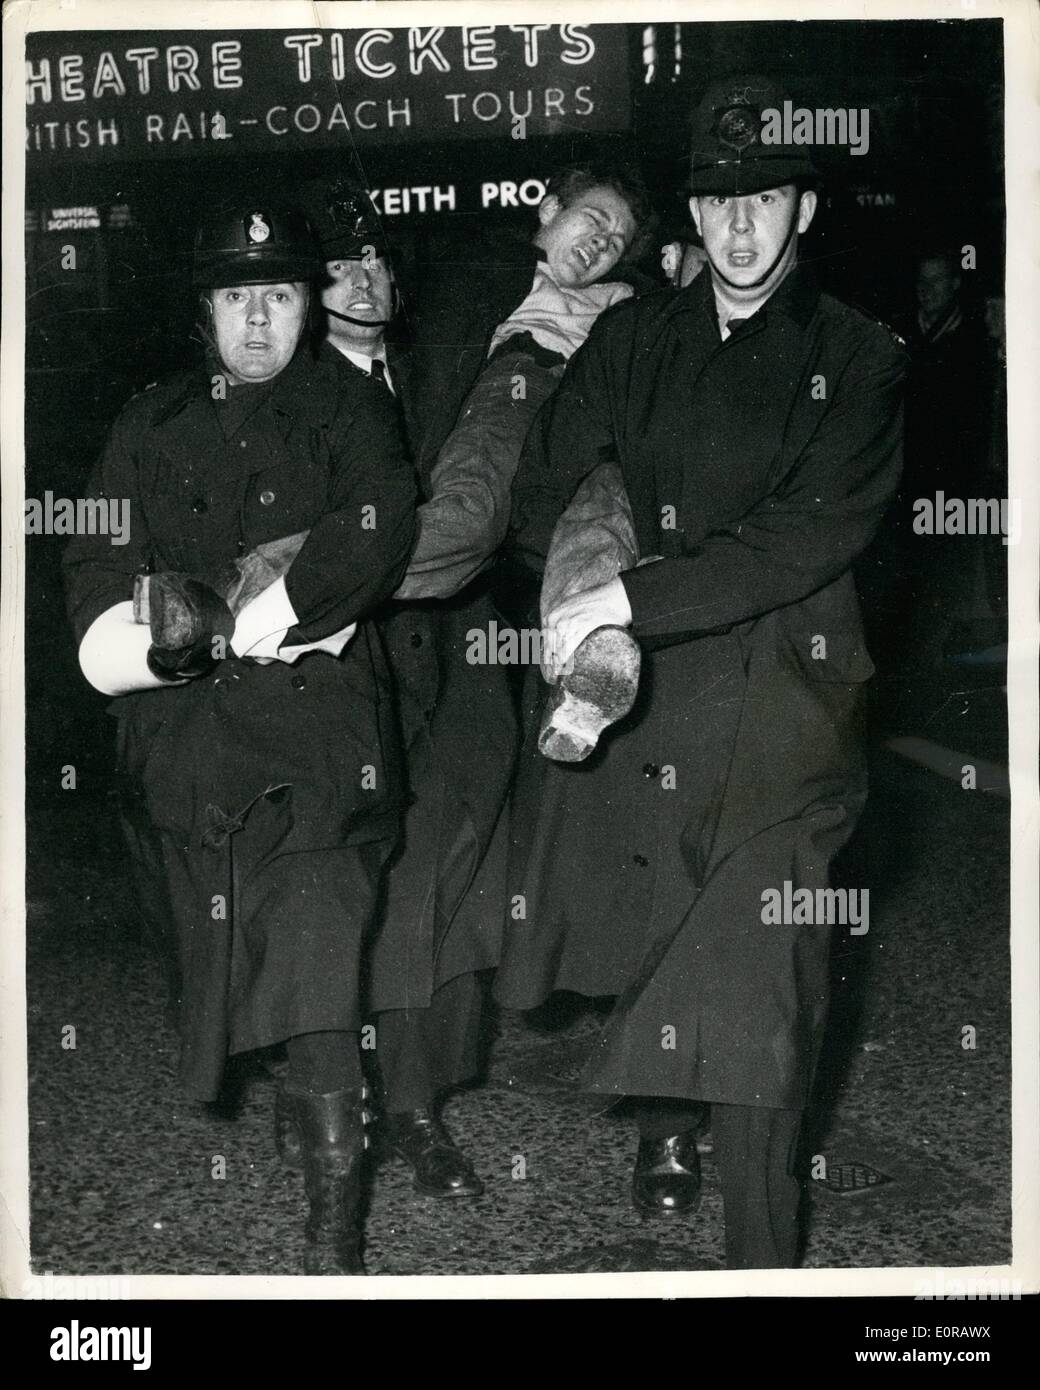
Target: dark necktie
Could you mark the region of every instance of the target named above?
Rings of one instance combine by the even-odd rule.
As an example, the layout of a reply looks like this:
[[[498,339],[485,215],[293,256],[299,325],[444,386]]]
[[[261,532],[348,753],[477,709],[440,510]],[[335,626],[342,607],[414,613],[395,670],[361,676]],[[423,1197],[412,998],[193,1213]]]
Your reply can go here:
[[[382,359],[372,358],[370,375],[379,382],[392,396],[396,396],[387,371],[386,365]]]

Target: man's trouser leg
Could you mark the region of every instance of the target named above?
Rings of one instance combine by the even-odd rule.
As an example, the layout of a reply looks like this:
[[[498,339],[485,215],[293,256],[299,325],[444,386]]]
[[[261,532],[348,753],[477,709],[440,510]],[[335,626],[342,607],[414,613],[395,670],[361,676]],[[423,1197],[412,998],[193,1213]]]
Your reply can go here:
[[[386,1011],[375,1015],[375,1053],[380,1077],[383,1108],[390,1114],[430,1107],[439,1091],[470,1079],[478,1070],[482,994],[481,981],[475,972],[461,975],[435,991],[427,1008]]]
[[[659,1140],[691,1131],[701,1134],[708,1128],[708,1106],[703,1103],[678,1098],[662,1097],[632,1097],[632,1113],[641,1139]]]
[[[588,589],[608,582],[638,562],[638,547],[632,510],[619,464],[601,462],[582,483],[556,525],[545,562],[540,598],[543,627],[549,612],[565,601]]]
[[[361,1087],[362,1078],[358,1053],[358,1037],[355,1032],[337,1031],[314,1032],[295,1036],[287,1040],[287,1053],[289,1065],[286,1083],[290,1089],[311,1094],[324,1094]]]
[[[472,971],[454,979],[435,992],[428,1008],[384,1012],[376,1015],[376,1056],[380,1079],[385,1138],[391,1150],[413,1168],[415,1191],[432,1198],[479,1196],[484,1188],[469,1159],[456,1145],[436,1112],[436,1100],[440,1090],[471,1078],[477,1070],[482,995],[480,978]]]
[[[597,744],[601,732],[629,712],[637,694],[640,663],[640,648],[630,633],[608,625],[589,632],[570,657],[568,669],[554,675],[555,656],[548,651],[542,662],[542,673],[551,688],[538,739],[539,751],[557,762],[583,761]],[[619,464],[604,461],[583,481],[554,530],[545,565],[540,600],[543,631],[550,613],[559,605],[585,591],[614,580],[619,573],[637,564],[638,550],[632,513]]]
[[[803,1111],[763,1107],[715,1104],[711,1105],[711,1127],[723,1194],[727,1267],[733,1269],[762,1269],[794,1267],[797,1252],[800,1182],[793,1172],[796,1146]]]

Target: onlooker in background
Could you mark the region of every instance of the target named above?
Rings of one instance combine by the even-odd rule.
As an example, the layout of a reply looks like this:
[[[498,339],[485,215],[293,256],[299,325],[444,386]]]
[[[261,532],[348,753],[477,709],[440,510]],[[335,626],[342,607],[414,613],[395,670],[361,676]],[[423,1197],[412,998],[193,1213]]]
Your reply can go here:
[[[869,632],[877,639],[878,664],[896,677],[935,666],[951,636],[972,600],[979,545],[975,537],[928,534],[915,529],[915,501],[942,493],[948,498],[980,497],[982,462],[985,446],[985,350],[981,326],[967,299],[960,249],[930,248],[917,258],[914,277],[915,309],[904,328],[910,358],[905,405],[905,468],[900,492],[885,521],[880,537],[858,569]]]
[[[967,303],[959,252],[951,250],[928,251],[918,259],[915,278],[916,314],[907,336],[911,362],[907,385],[906,420],[906,470],[903,490],[943,488],[949,495],[967,496],[964,489],[977,478],[981,432],[979,414],[984,346],[981,324]]]

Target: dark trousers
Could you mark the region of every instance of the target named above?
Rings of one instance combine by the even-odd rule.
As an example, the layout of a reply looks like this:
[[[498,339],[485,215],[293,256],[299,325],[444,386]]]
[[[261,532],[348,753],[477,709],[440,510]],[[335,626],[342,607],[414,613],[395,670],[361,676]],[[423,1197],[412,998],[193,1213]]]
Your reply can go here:
[[[358,1033],[339,1029],[297,1035],[288,1039],[286,1048],[289,1066],[286,1084],[293,1091],[324,1095],[347,1089],[358,1089],[363,1082],[358,1052]]]
[[[482,981],[475,972],[460,975],[434,992],[429,1007],[379,1012],[374,1016],[375,1040],[374,1055],[383,1107],[390,1114],[430,1107],[439,1091],[472,1078],[478,1072],[480,1032],[483,998]]]
[[[712,1103],[710,1107],[710,1124],[723,1195],[727,1269],[761,1269],[793,1267],[796,1262],[801,1184],[794,1172],[796,1148],[803,1111]],[[705,1127],[707,1107],[699,1103],[646,1096],[638,1100],[634,1112],[641,1137],[660,1138]]]

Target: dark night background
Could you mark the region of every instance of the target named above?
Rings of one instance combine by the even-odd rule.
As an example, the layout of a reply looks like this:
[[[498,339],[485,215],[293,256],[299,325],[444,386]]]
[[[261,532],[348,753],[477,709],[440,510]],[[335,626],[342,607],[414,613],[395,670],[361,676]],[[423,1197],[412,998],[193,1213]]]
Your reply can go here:
[[[246,161],[212,141],[179,158],[134,163],[64,162],[47,169],[39,156],[29,158],[26,210],[75,205],[127,206],[132,226],[98,233],[29,233],[27,238],[29,367],[31,380],[51,372],[83,374],[79,399],[114,411],[128,392],[182,356],[193,309],[187,279],[192,234],[201,209],[241,188],[273,189],[286,179],[343,170],[345,160],[374,187],[528,176],[592,153],[626,153],[643,166],[666,229],[688,225],[683,187],[688,118],[712,76],[737,71],[776,73],[800,107],[870,107],[870,152],[854,157],[840,149],[818,148],[829,198],[804,246],[828,289],[894,323],[908,314],[912,254],[933,242],[977,246],[980,277],[988,290],[1003,283],[1003,127],[1001,22],[995,21],[753,23],[658,25],[656,69],[649,72],[639,25],[628,28],[632,129],[616,136],[572,131],[534,140],[456,138],[446,143],[388,142],[345,150],[285,149]],[[415,276],[430,236],[457,235],[466,213],[390,217],[405,280]],[[80,273],[70,277],[60,269],[59,247],[71,241],[77,248]],[[533,225],[533,210],[480,215]],[[681,28],[682,66],[674,76],[673,30]],[[59,48],[74,48],[75,35],[65,35]]]

